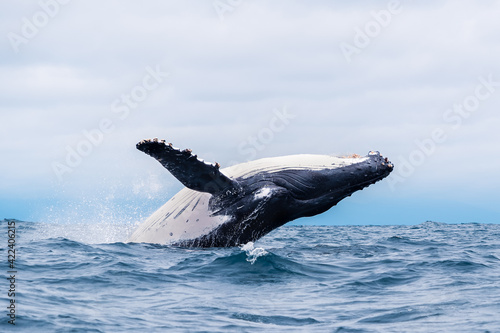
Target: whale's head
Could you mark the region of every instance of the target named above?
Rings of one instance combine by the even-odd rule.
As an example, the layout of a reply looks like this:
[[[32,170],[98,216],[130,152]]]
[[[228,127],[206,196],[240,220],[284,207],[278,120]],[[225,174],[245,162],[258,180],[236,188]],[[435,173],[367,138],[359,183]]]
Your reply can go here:
[[[313,199],[319,197],[336,200],[337,198],[341,199],[378,181],[388,176],[393,169],[393,164],[378,152],[370,151],[367,156],[362,156],[355,154],[339,157],[326,157],[322,167],[311,168],[309,172],[299,174],[310,184],[314,186],[314,191],[303,191],[296,197],[304,200]]]
[[[362,189],[388,176],[393,169],[393,164],[378,152],[370,152],[365,156],[356,155],[342,156],[312,155],[298,155],[288,156],[271,160],[264,159],[259,161],[262,165],[255,165],[253,170],[259,170],[258,174],[252,175],[253,181],[257,179],[274,184],[278,188],[285,190],[288,198],[285,220],[292,220],[300,217],[311,216],[321,213],[329,209],[341,200]]]
[[[393,169],[393,164],[378,152],[370,151],[367,156],[362,156],[355,154],[347,156],[325,158],[324,169],[319,167],[306,172],[296,173],[295,182],[291,181],[288,185],[289,190],[296,207],[294,219],[298,217],[311,216],[321,213],[329,209],[343,199],[364,188],[388,176]]]

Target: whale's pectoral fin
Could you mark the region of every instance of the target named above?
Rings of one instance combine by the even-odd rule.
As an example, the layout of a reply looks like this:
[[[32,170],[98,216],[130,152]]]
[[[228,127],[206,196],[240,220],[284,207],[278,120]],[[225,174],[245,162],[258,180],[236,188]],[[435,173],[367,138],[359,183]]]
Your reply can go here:
[[[173,175],[184,185],[193,190],[215,194],[227,193],[231,191],[238,191],[240,187],[237,182],[229,178],[220,172],[218,162],[214,165],[206,163],[198,159],[196,155],[191,155],[191,150],[187,149],[182,151],[173,147],[170,143],[166,144],[164,140],[153,139],[151,140],[143,140],[136,145],[137,149],[142,151],[158,160]]]

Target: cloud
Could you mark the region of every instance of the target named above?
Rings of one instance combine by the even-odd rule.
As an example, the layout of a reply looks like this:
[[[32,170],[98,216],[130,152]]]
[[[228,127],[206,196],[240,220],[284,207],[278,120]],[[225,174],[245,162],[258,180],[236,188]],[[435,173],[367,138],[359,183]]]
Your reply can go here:
[[[42,9],[38,3],[2,5],[2,59],[0,63],[0,141],[2,193],[15,193],[21,201],[26,191],[45,195],[61,185],[52,168],[54,162],[65,163],[69,149],[75,150],[86,138],[85,133],[98,129],[103,119],[111,120],[113,128],[71,172],[64,175],[65,193],[104,188],[121,177],[120,192],[137,195],[139,185],[147,182],[143,175],[154,163],[135,150],[135,142],[148,137],[162,137],[179,146],[192,148],[200,157],[227,163],[244,160],[247,156],[237,148],[268,126],[274,110],[286,107],[297,117],[258,152],[257,157],[302,153],[363,153],[376,148],[396,162],[401,158],[407,158],[418,147],[415,142],[427,138],[435,128],[446,128],[450,137],[393,192],[386,186],[379,186],[373,191],[397,196],[399,190],[420,193],[427,188],[453,198],[457,180],[466,188],[476,188],[470,199],[499,187],[495,173],[500,164],[498,142],[500,87],[455,131],[443,118],[444,112],[474,92],[479,77],[491,75],[500,82],[497,12],[498,2],[456,4],[450,0],[428,3],[401,2],[401,12],[390,16],[390,23],[380,28],[349,62],[339,46],[343,43],[354,45],[358,34],[377,22],[375,16],[388,9],[389,3],[332,4],[328,1],[301,2],[297,1],[245,1],[224,14],[223,21],[211,2],[186,1],[180,2],[151,1],[146,5],[131,1],[87,2],[72,1],[61,7],[57,14],[15,53],[7,37],[10,32],[21,34],[24,17],[29,20]],[[148,69],[157,67],[171,74],[123,117],[112,105],[142,86]]]

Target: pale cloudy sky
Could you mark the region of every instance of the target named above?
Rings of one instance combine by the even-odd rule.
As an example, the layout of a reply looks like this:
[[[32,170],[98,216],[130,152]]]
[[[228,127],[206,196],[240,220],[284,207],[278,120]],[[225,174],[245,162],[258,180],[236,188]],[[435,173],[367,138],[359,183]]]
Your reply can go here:
[[[251,0],[189,1],[122,1],[44,0],[0,3],[0,53],[0,216],[42,221],[111,219],[140,221],[179,190],[182,186],[154,160],[134,148],[142,138],[161,137],[181,148],[189,148],[206,160],[219,162],[223,167],[253,158],[302,153],[329,154],[380,152],[396,164],[393,176],[350,197],[322,216],[298,221],[309,224],[414,224],[426,221],[500,223],[500,209],[497,204],[500,162],[500,43],[500,1],[424,1],[361,1],[354,4],[338,1]]]

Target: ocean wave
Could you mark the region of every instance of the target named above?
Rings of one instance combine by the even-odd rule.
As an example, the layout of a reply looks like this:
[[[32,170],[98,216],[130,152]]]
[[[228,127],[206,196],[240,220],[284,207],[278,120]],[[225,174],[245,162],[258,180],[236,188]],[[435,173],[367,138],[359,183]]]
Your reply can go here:
[[[192,249],[151,244],[126,243],[119,237],[89,237],[81,234],[85,230],[80,226],[55,226],[51,229],[50,223],[18,222],[19,259],[16,263],[19,277],[19,323],[15,332],[62,332],[73,331],[106,332],[169,331],[190,332],[213,331],[279,332],[302,331],[356,332],[419,331],[500,331],[500,321],[497,317],[500,289],[497,282],[500,271],[500,226],[471,224],[455,225],[428,223],[417,226],[364,226],[281,227],[255,243],[233,248]],[[125,234],[128,227],[113,231],[113,235]],[[0,332],[9,329],[5,321],[0,323]]]

